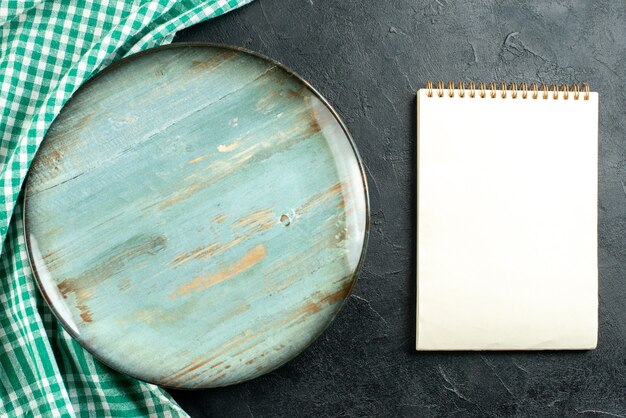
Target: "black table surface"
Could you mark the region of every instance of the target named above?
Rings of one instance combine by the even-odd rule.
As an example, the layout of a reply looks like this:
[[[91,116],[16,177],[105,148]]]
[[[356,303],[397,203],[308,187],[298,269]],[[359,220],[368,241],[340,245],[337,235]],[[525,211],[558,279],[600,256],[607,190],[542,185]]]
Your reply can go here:
[[[175,398],[191,416],[259,417],[264,416],[422,416],[626,416],[626,2],[596,1],[558,1],[527,5],[523,2],[482,1],[336,0],[260,0],[219,18],[205,22],[179,33],[175,41],[205,41],[243,46],[280,61],[310,82],[336,109],[348,126],[366,166],[371,204],[371,234],[365,262],[357,286],[338,317],[324,335],[297,358],[272,373],[243,384],[218,389],[198,391],[171,391]],[[598,350],[582,352],[492,352],[418,353],[414,350],[416,294],[415,263],[416,184],[415,92],[429,79],[460,81],[500,81],[560,83],[587,82],[600,93],[599,244],[600,302]],[[511,128],[532,121],[511,120]]]

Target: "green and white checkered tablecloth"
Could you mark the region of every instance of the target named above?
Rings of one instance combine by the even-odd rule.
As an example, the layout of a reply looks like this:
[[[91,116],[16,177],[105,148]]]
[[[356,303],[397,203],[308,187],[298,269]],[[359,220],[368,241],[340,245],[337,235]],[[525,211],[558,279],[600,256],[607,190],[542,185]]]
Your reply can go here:
[[[20,191],[32,159],[48,128],[65,103],[83,82],[112,62],[124,56],[155,46],[169,43],[178,29],[225,13],[251,0],[170,1],[166,0],[28,0],[24,1],[0,0],[0,239],[2,243],[0,264],[0,416],[182,416],[186,415],[164,390],[119,374],[102,365],[73,340],[54,318],[38,293],[26,255]]]

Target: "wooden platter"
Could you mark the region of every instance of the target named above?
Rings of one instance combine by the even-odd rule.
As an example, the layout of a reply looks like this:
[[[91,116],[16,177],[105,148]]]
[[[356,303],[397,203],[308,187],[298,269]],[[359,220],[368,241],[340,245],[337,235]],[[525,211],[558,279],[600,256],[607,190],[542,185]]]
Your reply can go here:
[[[42,293],[67,331],[95,356],[113,368],[140,379],[168,387],[203,388],[239,383],[272,370],[299,354],[329,325],[352,290],[363,258],[368,232],[368,200],[363,169],[351,138],[332,108],[306,83],[276,62],[237,48],[200,44],[178,44],[142,52],[114,64],[82,87],[67,104],[51,127],[32,165],[27,182],[25,212],[29,254]]]

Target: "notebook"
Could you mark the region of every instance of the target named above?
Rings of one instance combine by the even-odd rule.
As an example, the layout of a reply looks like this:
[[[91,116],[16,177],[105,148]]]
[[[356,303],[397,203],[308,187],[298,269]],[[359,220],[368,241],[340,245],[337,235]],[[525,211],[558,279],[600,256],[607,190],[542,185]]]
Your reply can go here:
[[[440,83],[429,83],[417,93],[418,176],[417,311],[416,350],[510,350],[591,349],[596,347],[598,322],[597,209],[598,159],[598,94],[585,85],[562,86],[529,84]]]

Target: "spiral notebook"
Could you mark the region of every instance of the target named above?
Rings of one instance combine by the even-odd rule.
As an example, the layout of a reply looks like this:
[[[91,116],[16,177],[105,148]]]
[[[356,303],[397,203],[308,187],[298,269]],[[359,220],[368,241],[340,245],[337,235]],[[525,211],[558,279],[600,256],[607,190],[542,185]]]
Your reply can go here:
[[[597,235],[598,93],[590,92],[588,85],[551,86],[532,84],[446,84],[439,82],[417,92],[418,148],[417,350],[508,350],[593,349],[597,343],[598,312]]]

